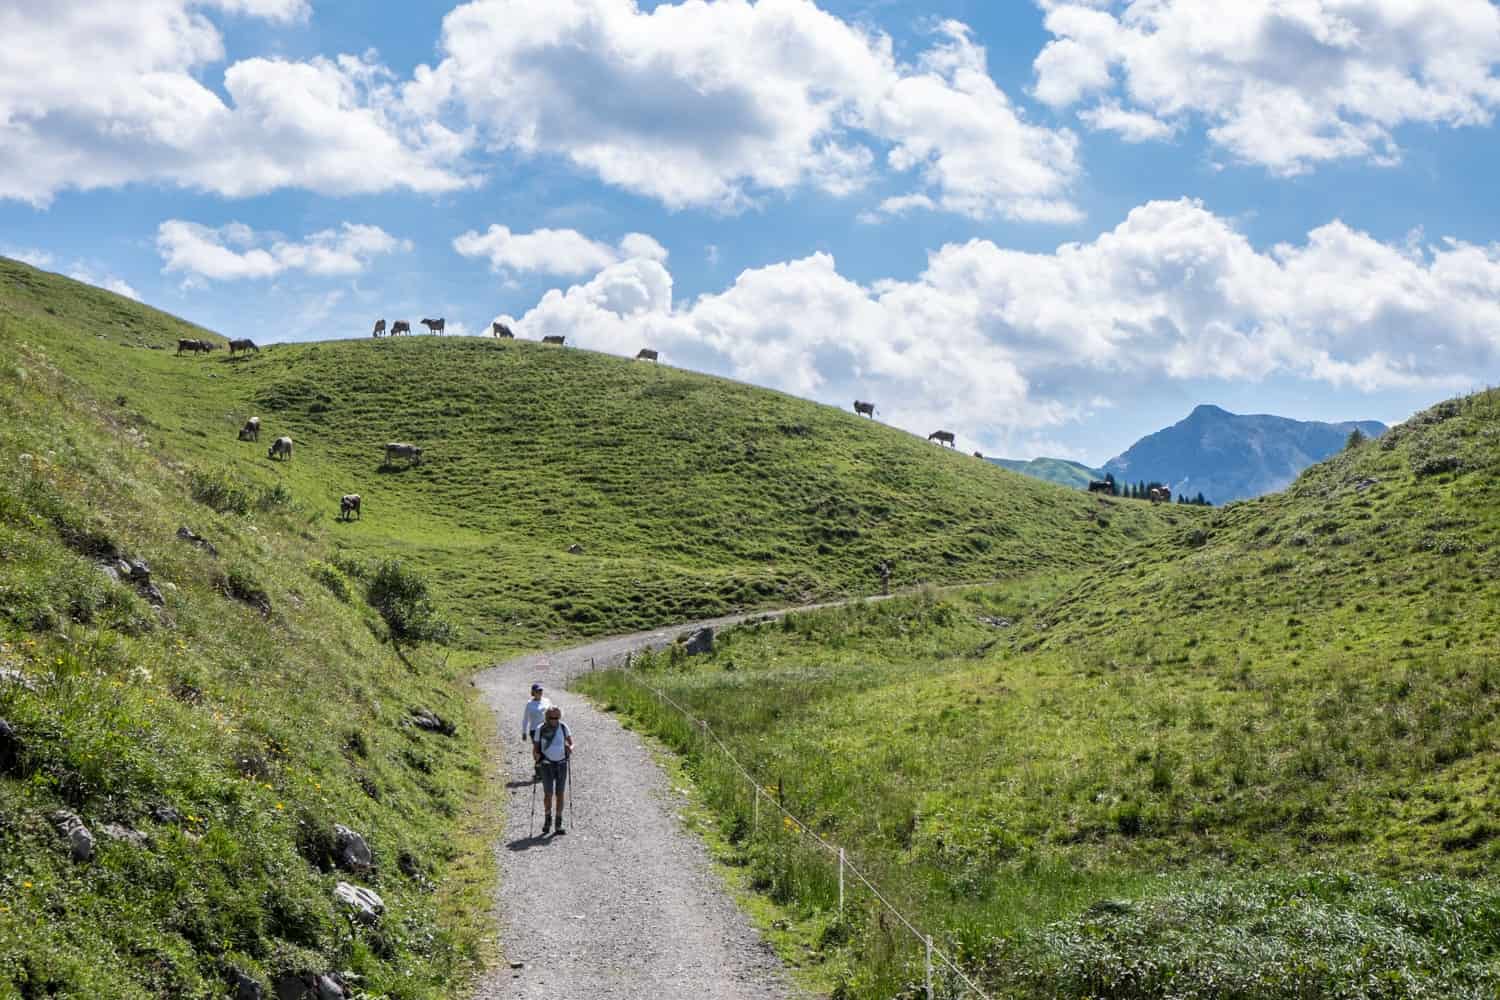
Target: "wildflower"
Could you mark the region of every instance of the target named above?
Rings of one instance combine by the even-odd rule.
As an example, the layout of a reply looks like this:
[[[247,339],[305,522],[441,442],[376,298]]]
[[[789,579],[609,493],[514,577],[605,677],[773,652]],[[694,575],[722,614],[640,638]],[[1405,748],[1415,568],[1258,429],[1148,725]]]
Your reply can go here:
[[[279,811],[284,810],[284,804],[278,801],[275,805],[275,809]]]
[[[33,883],[30,881],[23,881],[23,888],[28,889],[33,888]]]

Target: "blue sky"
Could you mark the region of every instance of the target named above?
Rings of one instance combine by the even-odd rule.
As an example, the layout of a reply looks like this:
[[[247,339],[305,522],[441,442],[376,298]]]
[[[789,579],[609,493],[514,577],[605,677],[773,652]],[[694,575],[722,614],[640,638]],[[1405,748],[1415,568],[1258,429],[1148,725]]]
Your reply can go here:
[[[0,147],[0,252],[121,291],[225,333],[270,341],[366,336],[374,320],[445,316],[450,328],[477,334],[502,317],[526,337],[563,332],[572,344],[625,354],[654,345],[665,360],[845,406],[855,397],[877,401],[883,419],[918,433],[950,427],[965,449],[1012,457],[1052,454],[1099,463],[1201,403],[1308,419],[1400,419],[1438,399],[1494,381],[1500,356],[1500,260],[1492,180],[1500,90],[1500,9],[1490,0],[1050,0],[1023,2],[484,0],[463,4],[377,4],[327,0],[20,0],[0,12]]]

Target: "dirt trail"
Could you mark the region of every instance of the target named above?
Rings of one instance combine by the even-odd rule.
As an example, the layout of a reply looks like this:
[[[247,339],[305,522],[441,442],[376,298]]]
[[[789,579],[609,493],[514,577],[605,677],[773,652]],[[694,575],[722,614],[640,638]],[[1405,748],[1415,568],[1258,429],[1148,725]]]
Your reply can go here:
[[[639,737],[564,688],[568,681],[592,666],[620,662],[627,653],[665,646],[684,631],[704,625],[723,626],[767,614],[738,616],[609,639],[564,651],[519,657],[476,676],[475,683],[500,719],[508,797],[497,908],[506,958],[521,968],[501,967],[481,982],[475,1000],[620,997],[635,1000],[766,1000],[796,996],[783,966],[724,891],[701,841],[680,829],[674,792]],[[575,821],[564,836],[541,837],[541,792],[537,789],[534,836],[527,835],[532,798],[530,752],[520,735],[520,716],[531,682],[539,680],[562,711],[577,744],[573,767]]]

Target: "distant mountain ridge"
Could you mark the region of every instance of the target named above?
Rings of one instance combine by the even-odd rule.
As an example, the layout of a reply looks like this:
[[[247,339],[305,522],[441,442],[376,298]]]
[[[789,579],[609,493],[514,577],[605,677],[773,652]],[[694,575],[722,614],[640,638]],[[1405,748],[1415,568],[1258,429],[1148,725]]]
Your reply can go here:
[[[1026,475],[1075,488],[1086,488],[1089,480],[1112,474],[1122,485],[1156,481],[1170,486],[1174,495],[1192,497],[1201,492],[1212,503],[1219,504],[1282,490],[1308,467],[1337,453],[1355,428],[1371,438],[1381,436],[1388,428],[1379,421],[1349,421],[1334,423],[1298,420],[1267,414],[1239,415],[1206,403],[1195,408],[1183,421],[1144,437],[1098,469],[1065,459],[1041,458],[1029,460],[989,459],[995,464]]]
[[[991,462],[1004,468],[1035,478],[1075,488],[1086,489],[1090,480],[1102,478],[1103,472],[1071,460],[1051,458],[1039,458],[1028,460],[1018,460],[991,458]]]
[[[1337,453],[1356,428],[1369,437],[1380,437],[1388,428],[1378,421],[1348,421],[1336,423],[1297,420],[1268,414],[1238,415],[1208,404],[1197,406],[1183,421],[1141,439],[1123,453],[1105,463],[1102,470],[1123,482],[1159,480],[1172,488],[1174,494],[1192,496],[1200,492],[1215,504],[1276,492],[1291,484],[1304,469]]]

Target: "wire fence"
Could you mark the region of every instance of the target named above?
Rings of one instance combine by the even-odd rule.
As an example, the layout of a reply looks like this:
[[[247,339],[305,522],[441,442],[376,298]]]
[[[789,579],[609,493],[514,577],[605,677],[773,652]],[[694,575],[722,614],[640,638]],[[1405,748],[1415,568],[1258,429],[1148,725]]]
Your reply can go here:
[[[925,950],[925,983],[927,1000],[934,1000],[934,963],[946,968],[965,988],[958,998],[976,996],[983,1000],[991,999],[963,970],[952,957],[934,945],[932,935],[925,933],[881,893],[877,886],[849,859],[846,850],[823,837],[766,791],[706,720],[697,718],[663,691],[649,684],[630,669],[632,659],[627,655],[621,675],[654,695],[660,702],[669,706],[690,722],[701,734],[705,747],[712,742],[744,778],[753,792],[752,830],[758,827],[760,803],[762,798],[782,816],[784,822],[836,859],[838,867],[839,911],[842,918],[845,904],[845,879],[847,874],[865,887],[876,901],[916,938]]]

